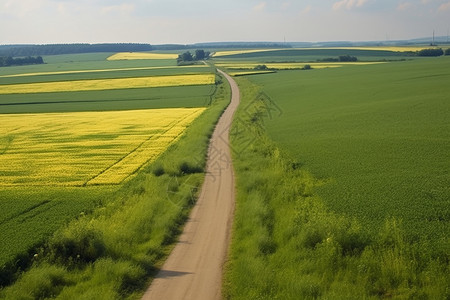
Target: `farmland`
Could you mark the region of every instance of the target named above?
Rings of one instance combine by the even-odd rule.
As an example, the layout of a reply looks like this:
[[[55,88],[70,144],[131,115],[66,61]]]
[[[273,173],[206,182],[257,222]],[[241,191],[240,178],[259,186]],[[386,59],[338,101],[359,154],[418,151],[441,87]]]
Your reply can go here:
[[[134,243],[147,253],[154,252],[142,262],[142,266],[156,263],[163,255],[163,245],[173,237],[179,223],[185,216],[195,197],[191,190],[200,184],[209,131],[225,105],[226,93],[223,86],[215,86],[215,73],[209,66],[176,67],[174,60],[167,56],[162,59],[107,60],[113,53],[88,54],[47,56],[45,65],[13,67],[0,70],[0,124],[0,208],[1,243],[0,250],[0,285],[10,284],[19,278],[18,287],[28,276],[16,272],[19,268],[26,269],[39,257],[42,263],[52,265],[51,270],[71,265],[74,259],[80,258],[78,271],[64,274],[64,278],[80,276],[85,271],[89,274],[91,266],[82,249],[77,253],[59,252],[76,238],[91,238],[92,230],[83,226],[97,222],[96,231],[109,240],[100,242],[118,256],[118,240],[123,238],[109,222],[119,224],[130,240],[124,249]],[[34,294],[39,290],[25,292],[13,285],[6,291],[0,289],[0,297],[17,298],[19,293]],[[133,237],[132,232],[140,236],[143,223],[161,222],[160,229],[153,228],[144,239]],[[190,187],[179,187],[171,182],[175,179],[182,182],[189,177]],[[31,268],[45,273],[47,268],[38,264]],[[177,191],[168,199],[168,186]],[[182,153],[187,151],[192,154],[188,159]],[[141,211],[143,204],[153,206]],[[111,292],[117,286],[111,280]],[[153,175],[156,163],[158,176]]]
[[[217,52],[214,56],[215,61],[219,63],[234,61],[235,62],[257,62],[261,63],[294,62],[313,62],[321,59],[325,59],[342,55],[349,55],[358,57],[360,61],[371,61],[394,60],[405,59],[412,56],[406,52],[394,51],[397,49],[382,48],[370,49],[356,48],[303,48],[297,49],[293,48],[283,49],[267,49],[259,50],[237,51],[231,51]]]
[[[103,79],[79,80],[67,82],[57,82],[35,83],[20,84],[0,85],[0,94],[11,94],[34,93],[61,92],[87,91],[94,90],[120,89],[129,88],[167,87],[174,86],[214,84],[214,74],[201,75],[180,75],[166,76],[144,77],[135,77],[115,79]]]
[[[181,109],[135,110],[124,111],[26,114],[0,115],[0,121],[3,125],[0,131],[0,136],[6,137],[2,144],[2,158],[0,165],[1,186],[46,185],[79,186],[95,184],[118,184],[137,171],[143,164],[153,160],[178,138],[190,123],[203,112],[205,108],[183,108]]]
[[[142,60],[146,59],[175,59],[179,56],[177,54],[163,53],[154,53],[134,52],[126,52],[122,53],[117,53],[107,58],[109,60],[134,60],[138,59]]]
[[[445,228],[441,219],[448,219],[448,210],[445,199],[450,199],[448,186],[449,178],[447,172],[450,163],[446,158],[449,151],[448,95],[449,91],[445,83],[450,77],[446,70],[450,65],[448,58],[437,61],[426,61],[377,65],[358,69],[348,67],[344,70],[330,70],[314,73],[279,73],[270,76],[266,75],[252,78],[253,82],[264,87],[264,91],[282,108],[283,116],[276,120],[268,120],[267,125],[268,134],[297,162],[320,178],[332,181],[319,189],[319,193],[333,210],[367,220],[371,228],[378,228],[387,214],[401,217],[409,230],[421,236],[428,235],[433,238],[444,237],[450,228]],[[320,89],[324,84],[328,89]]]
[[[243,92],[243,102],[235,122],[232,138],[237,184],[237,205],[230,262],[227,268],[226,297],[236,299],[260,298],[265,299],[325,298],[334,299],[409,298],[448,298],[449,200],[449,154],[450,136],[448,82],[450,78],[448,56],[435,59],[419,59],[379,64],[349,65],[339,68],[287,71],[236,78]],[[242,63],[254,65],[273,62],[300,63],[303,58],[297,53],[287,57],[268,50],[258,54],[253,52],[217,58],[218,63],[230,66]],[[307,56],[313,60],[324,56],[320,50],[317,57]]]

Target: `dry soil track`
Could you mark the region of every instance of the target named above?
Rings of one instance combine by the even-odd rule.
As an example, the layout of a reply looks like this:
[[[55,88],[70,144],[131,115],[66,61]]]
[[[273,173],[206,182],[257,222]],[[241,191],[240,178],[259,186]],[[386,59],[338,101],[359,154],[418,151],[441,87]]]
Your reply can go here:
[[[160,271],[143,297],[143,299],[167,300],[178,299],[193,299],[200,300],[221,299],[221,292],[223,265],[225,261],[229,243],[233,216],[235,195],[234,176],[231,160],[229,141],[229,131],[234,113],[239,103],[240,96],[238,87],[234,80],[226,74],[220,71],[231,85],[232,95],[231,102],[219,120],[212,136],[209,147],[205,180],[202,187],[199,198],[181,235],[176,245]]]

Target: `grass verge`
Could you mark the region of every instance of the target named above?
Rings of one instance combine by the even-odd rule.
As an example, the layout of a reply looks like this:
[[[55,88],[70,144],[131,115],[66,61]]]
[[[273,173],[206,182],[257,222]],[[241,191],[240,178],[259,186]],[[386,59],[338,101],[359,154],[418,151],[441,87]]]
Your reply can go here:
[[[0,298],[17,299],[56,298],[61,299],[138,299],[146,288],[150,277],[155,274],[163,259],[168,253],[190,211],[196,199],[198,190],[203,180],[208,143],[216,122],[230,100],[230,89],[224,84],[220,83],[212,104],[200,117],[193,122],[184,135],[153,163],[144,168],[136,177],[126,183],[110,200],[90,214],[82,216],[57,232],[34,254],[32,266],[25,272],[20,273],[14,284],[0,290]]]
[[[263,124],[264,105],[255,100],[261,90],[244,78],[237,78],[242,93],[241,104],[232,127],[231,142],[234,150],[233,161],[237,183],[236,209],[230,256],[226,269],[224,295],[225,299],[375,299],[384,298],[407,299],[445,299],[450,297],[449,280],[450,269],[448,252],[434,250],[425,243],[417,243],[407,238],[400,219],[387,218],[376,234],[369,234],[356,219],[345,217],[330,210],[315,193],[315,188],[323,184],[310,173],[285,158],[266,134]]]

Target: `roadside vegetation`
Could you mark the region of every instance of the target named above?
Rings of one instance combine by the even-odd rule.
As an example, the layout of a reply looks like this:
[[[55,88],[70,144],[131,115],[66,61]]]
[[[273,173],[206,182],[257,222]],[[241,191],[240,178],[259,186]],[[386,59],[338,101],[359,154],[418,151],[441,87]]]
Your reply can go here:
[[[371,231],[367,231],[365,225],[357,216],[334,211],[318,194],[317,190],[322,186],[329,184],[328,178],[318,177],[289,155],[268,136],[266,129],[268,123],[277,112],[276,107],[268,107],[262,96],[263,88],[252,83],[249,79],[239,76],[238,81],[242,94],[241,103],[232,129],[231,142],[234,150],[233,161],[236,177],[237,201],[230,257],[226,270],[224,295],[226,299],[375,299],[383,298],[414,299],[444,299],[450,296],[448,286],[449,263],[448,256],[448,237],[439,250],[431,248],[429,243],[413,240],[399,217],[391,216],[386,212],[384,222]],[[296,132],[301,132],[303,128],[295,128]]]

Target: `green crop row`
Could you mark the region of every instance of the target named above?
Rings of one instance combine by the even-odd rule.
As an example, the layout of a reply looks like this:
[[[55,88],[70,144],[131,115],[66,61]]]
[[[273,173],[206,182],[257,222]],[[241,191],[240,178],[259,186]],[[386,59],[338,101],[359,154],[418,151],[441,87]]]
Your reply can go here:
[[[412,239],[400,218],[392,217],[386,213],[379,227],[368,231],[364,223],[356,216],[333,211],[326,202],[316,194],[320,188],[329,184],[329,179],[316,177],[297,160],[287,155],[285,151],[272,141],[273,136],[267,134],[265,126],[269,127],[289,113],[286,109],[279,115],[280,109],[285,108],[282,103],[268,105],[268,95],[261,96],[261,88],[251,83],[250,79],[239,77],[238,82],[242,92],[241,104],[234,123],[231,136],[237,189],[236,208],[230,257],[227,265],[224,295],[226,299],[375,299],[384,298],[407,299],[444,299],[449,297],[448,282],[449,270],[447,244],[442,244],[438,251],[429,248],[430,242],[421,243]],[[302,126],[284,126],[284,130],[294,129],[297,135],[291,134],[290,141],[302,141]],[[301,108],[289,108],[297,115],[296,120],[302,117]],[[328,163],[326,167],[332,169],[335,165]],[[309,105],[314,106],[317,102],[310,101]],[[283,84],[272,77],[276,84]],[[301,101],[295,97],[292,102]],[[364,204],[359,209],[366,209]]]
[[[331,210],[359,219],[369,231],[377,231],[387,216],[401,218],[407,234],[417,240],[428,240],[442,248],[449,231],[450,209],[449,203],[450,195],[449,183],[450,124],[447,119],[450,106],[450,89],[447,83],[450,79],[450,58],[444,57],[435,59],[429,59],[336,69],[316,70],[309,72],[282,72],[248,78],[253,82],[260,85],[282,112],[280,117],[267,119],[266,126],[269,135],[279,146],[281,151],[318,177],[327,180],[317,191]]]

